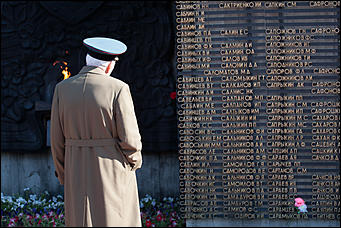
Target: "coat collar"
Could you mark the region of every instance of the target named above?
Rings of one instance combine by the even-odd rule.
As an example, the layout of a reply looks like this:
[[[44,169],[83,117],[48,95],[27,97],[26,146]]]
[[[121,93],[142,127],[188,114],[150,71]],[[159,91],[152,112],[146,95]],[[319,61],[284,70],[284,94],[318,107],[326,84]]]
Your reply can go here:
[[[80,74],[84,74],[91,73],[95,74],[106,75],[104,71],[98,67],[96,66],[83,66],[83,67],[79,73]]]

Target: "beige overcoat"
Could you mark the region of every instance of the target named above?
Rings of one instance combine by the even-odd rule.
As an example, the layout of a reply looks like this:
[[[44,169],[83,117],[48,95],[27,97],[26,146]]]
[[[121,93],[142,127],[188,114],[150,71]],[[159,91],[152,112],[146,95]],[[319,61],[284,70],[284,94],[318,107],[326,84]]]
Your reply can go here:
[[[66,226],[94,226],[98,227],[141,226],[138,192],[135,171],[142,166],[142,157],[141,153],[142,145],[129,87],[126,83],[106,75],[102,69],[92,66],[84,66],[78,74],[57,84],[54,93],[51,112],[51,149],[57,176],[60,183],[64,185],[65,216]]]

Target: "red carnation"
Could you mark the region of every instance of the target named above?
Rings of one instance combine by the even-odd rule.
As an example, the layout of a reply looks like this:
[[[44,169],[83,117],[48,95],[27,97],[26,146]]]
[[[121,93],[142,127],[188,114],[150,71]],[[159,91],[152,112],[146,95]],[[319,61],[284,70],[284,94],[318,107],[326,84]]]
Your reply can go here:
[[[175,99],[176,97],[176,92],[171,92],[170,95],[171,99]]]
[[[157,221],[161,221],[162,219],[162,215],[160,214],[159,213],[156,217]]]
[[[146,225],[146,227],[151,227],[151,225],[152,225],[150,220],[149,219],[145,221],[147,222],[145,223]]]

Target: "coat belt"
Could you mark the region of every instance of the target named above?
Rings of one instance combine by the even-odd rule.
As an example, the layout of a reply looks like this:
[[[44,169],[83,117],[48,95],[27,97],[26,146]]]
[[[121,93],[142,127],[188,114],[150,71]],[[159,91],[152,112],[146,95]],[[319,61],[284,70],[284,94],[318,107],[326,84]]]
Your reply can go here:
[[[107,139],[65,139],[65,146],[78,146],[82,147],[82,146],[86,147],[103,146],[114,146],[117,141],[117,139],[115,138],[111,138]]]

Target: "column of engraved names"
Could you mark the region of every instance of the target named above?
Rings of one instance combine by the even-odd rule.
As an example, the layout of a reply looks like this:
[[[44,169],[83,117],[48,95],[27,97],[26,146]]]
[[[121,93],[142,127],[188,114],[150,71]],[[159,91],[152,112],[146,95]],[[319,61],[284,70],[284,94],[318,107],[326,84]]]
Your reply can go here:
[[[263,206],[265,191],[263,186],[266,172],[263,151],[262,138],[258,135],[263,132],[257,125],[257,116],[260,112],[262,96],[254,95],[254,90],[260,86],[260,76],[252,71],[258,68],[257,62],[251,58],[256,54],[251,37],[252,30],[251,21],[246,19],[243,20],[237,19],[241,26],[235,27],[236,22],[232,20],[220,21],[212,25],[217,27],[217,33],[222,41],[219,43],[220,65],[220,70],[211,70],[215,73],[218,72],[221,76],[221,82],[220,86],[221,90],[222,112],[222,132],[224,136],[223,163],[224,211],[224,218],[249,219],[261,218],[265,215],[258,208]],[[223,12],[223,18],[238,15],[239,18],[247,18],[247,13],[238,14],[236,11],[244,10],[251,4],[239,4],[218,2],[217,4],[212,4],[218,12]],[[258,4],[251,6],[258,8]],[[219,25],[223,22],[223,26]]]
[[[303,135],[308,117],[303,110],[308,105],[303,100],[303,96],[300,89],[305,87],[305,81],[310,80],[312,77],[302,75],[307,67],[311,66],[310,58],[310,54],[290,55],[281,55],[276,53],[284,52],[290,52],[294,47],[297,50],[304,50],[309,49],[309,40],[312,38],[305,34],[304,30],[294,28],[282,28],[266,28],[266,65],[267,69],[266,80],[266,86],[268,90],[273,90],[275,95],[268,95],[266,105],[267,121],[268,133],[267,137],[268,153],[268,176],[269,218],[274,219],[282,218],[289,219],[299,217],[296,212],[293,206],[294,199],[297,194],[297,189],[295,176],[296,172],[302,173],[306,173],[306,170],[297,159],[297,154],[306,147]]]
[[[316,216],[311,206],[314,202],[312,200],[316,191],[312,185],[310,177],[314,178],[314,174],[318,174],[327,172],[331,174],[337,172],[338,167],[331,162],[311,162],[315,160],[311,153],[314,151],[314,147],[325,147],[326,144],[333,145],[328,142],[317,142],[322,139],[314,135],[314,126],[320,125],[312,113],[319,100],[327,100],[334,99],[337,97],[326,96],[322,93],[318,96],[314,95],[315,85],[323,85],[322,81],[328,81],[328,78],[316,77],[314,67],[321,65],[329,65],[332,61],[325,61],[329,59],[322,52],[326,50],[320,47],[321,44],[330,45],[330,40],[318,36],[312,31],[319,30],[320,23],[328,24],[336,19],[330,18],[327,23],[324,17],[320,19],[317,15],[315,20],[310,19],[315,14],[316,5],[313,10],[307,8],[317,2],[311,1],[309,2],[298,2],[296,5],[302,9],[309,9],[311,17],[307,16],[307,19],[302,19],[293,26],[283,26],[269,28],[266,35],[267,53],[266,57],[268,70],[270,74],[267,75],[267,88],[279,86],[280,95],[277,103],[270,102],[269,106],[272,110],[267,111],[270,126],[281,134],[268,138],[274,150],[279,151],[282,158],[281,165],[281,176],[289,180],[284,182],[278,183],[282,187],[279,191],[282,195],[277,194],[269,196],[279,200],[275,201],[276,207],[269,207],[270,217],[275,219],[282,218],[286,219],[316,217],[322,218],[323,216]],[[308,206],[308,214],[296,214],[293,205],[293,198],[300,197],[304,199]],[[298,17],[304,18],[293,10],[289,13],[293,18]],[[274,169],[270,170],[271,165],[269,161],[269,178]],[[276,101],[276,97],[270,97],[271,101]],[[285,25],[287,21],[283,19],[282,23]],[[270,179],[268,185],[271,186]],[[283,194],[283,191],[288,194]]]
[[[311,66],[309,43],[311,37],[305,34],[305,30],[301,29],[299,23],[293,27],[288,26],[285,18],[287,9],[294,10],[297,6],[296,2],[285,2],[278,5],[268,6],[274,10],[280,8],[276,18],[277,26],[265,28],[266,76],[266,86],[268,94],[266,101],[267,126],[268,176],[268,210],[270,219],[291,219],[300,217],[302,214],[297,214],[293,205],[297,192],[296,172],[306,173],[306,170],[298,159],[297,154],[303,150],[306,146],[303,136],[306,127],[307,116],[304,112],[307,103],[303,101],[302,91],[305,86],[303,81],[310,80],[309,76],[305,77],[304,69]]]
[[[324,66],[315,65],[312,72],[313,81],[310,90],[311,96],[321,98],[313,100],[310,104],[310,108],[312,128],[311,149],[311,159],[314,165],[320,169],[311,174],[312,189],[311,210],[313,219],[327,219],[329,220],[340,219],[340,173],[335,171],[339,170],[340,144],[340,67],[339,63],[340,57],[340,36],[339,19],[331,19],[323,25],[317,25],[307,29],[309,33],[317,39],[323,42],[323,46],[316,47],[316,56],[320,53],[324,56],[328,56],[329,59]],[[317,4],[317,2],[310,2],[310,7],[314,9],[326,9],[330,12],[340,13],[339,11],[340,2],[332,4],[329,2]]]
[[[201,70],[210,68],[210,63],[211,59],[209,56],[211,47],[210,32],[205,29],[205,9],[208,5],[204,2],[190,1],[177,1],[177,7],[176,17],[177,23],[177,52],[178,86],[178,101],[179,131],[180,149],[179,153],[180,167],[180,186],[182,211],[185,218],[210,218],[218,211],[216,201],[217,197],[216,190],[214,167],[214,162],[218,160],[214,150],[220,146],[212,124],[213,120],[213,116],[216,112],[213,100],[214,91],[213,88],[212,77],[206,77],[200,74]]]

